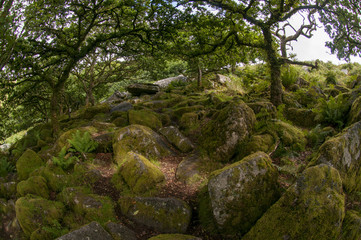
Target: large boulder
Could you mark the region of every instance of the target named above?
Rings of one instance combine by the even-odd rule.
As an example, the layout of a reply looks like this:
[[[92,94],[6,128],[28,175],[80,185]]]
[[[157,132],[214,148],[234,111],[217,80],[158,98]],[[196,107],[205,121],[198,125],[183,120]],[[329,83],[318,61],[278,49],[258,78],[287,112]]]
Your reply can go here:
[[[60,237],[55,240],[113,240],[112,236],[106,231],[104,229],[98,222],[92,222],[78,229]]]
[[[146,126],[153,129],[153,130],[157,130],[162,127],[162,123],[161,121],[156,113],[150,110],[131,110],[128,112],[128,116],[129,124],[137,124],[141,125]]]
[[[255,122],[255,115],[251,108],[249,108],[242,100],[237,102],[231,102],[221,110],[213,115],[211,120],[204,125],[202,129],[201,145],[211,158],[217,161],[227,162],[232,158],[235,153],[240,142],[241,142],[249,136]]]
[[[92,194],[90,190],[84,187],[70,187],[66,188],[59,194],[58,199],[74,212],[78,221],[84,221],[84,223],[92,221],[96,221],[103,224],[109,221],[115,221],[116,217],[114,207],[114,203],[109,197]]]
[[[192,185],[198,183],[202,180],[201,173],[202,168],[204,168],[204,163],[199,155],[195,154],[191,154],[193,155],[187,156],[181,161],[177,167],[176,172],[176,179],[179,181],[185,182],[187,184]]]
[[[36,154],[33,150],[29,149],[27,149],[17,161],[16,163],[16,167],[18,175],[19,180],[24,180],[28,178],[30,173],[35,170],[39,168],[45,164],[38,154]]]
[[[184,153],[186,153],[192,151],[194,147],[193,145],[188,138],[185,137],[179,130],[179,129],[173,126],[168,126],[170,127],[166,127],[159,129],[159,132],[174,146],[179,150]]]
[[[343,183],[344,187],[347,192],[360,191],[361,189],[361,122],[357,122],[348,128],[338,135],[328,140],[322,144],[317,155],[313,160],[312,163],[315,164],[325,163],[336,168],[339,172],[341,176]]]
[[[15,206],[16,216],[18,220],[20,225],[26,236],[30,237],[33,232],[40,228],[44,228],[46,227],[51,228],[60,226],[60,222],[63,216],[65,209],[63,204],[59,202],[51,201],[36,196],[30,195],[25,196],[27,197],[21,197],[16,201]]]
[[[135,84],[132,84],[127,87],[127,91],[131,93],[134,96],[139,96],[143,94],[154,94],[158,92],[159,92],[160,89],[158,85],[154,84],[137,83],[133,83]]]
[[[129,218],[134,221],[143,224],[156,230],[162,233],[185,233],[190,222],[191,218],[191,210],[189,206],[183,201],[178,199],[172,198],[142,198],[138,197],[134,198],[126,198],[122,197],[119,201],[122,213]]]
[[[301,174],[297,180],[275,204],[263,215],[246,235],[241,240],[286,239],[316,239],[320,240],[337,239],[341,230],[341,226],[345,213],[345,196],[342,189],[342,182],[339,174],[337,170],[329,166],[322,164],[307,169]]]
[[[240,159],[253,153],[260,151],[267,153],[269,153],[273,151],[275,147],[275,140],[273,136],[271,134],[265,133],[266,134],[253,135],[243,144],[240,147],[239,156],[238,154],[237,158]]]
[[[279,189],[277,181],[278,177],[278,170],[273,166],[270,157],[263,152],[258,152],[247,157],[242,160],[224,168],[216,171],[212,173],[208,183],[208,196],[209,204],[203,203],[211,207],[212,216],[220,232],[224,235],[245,234],[262,215],[274,202],[278,200],[279,194]],[[205,216],[199,216],[204,220],[208,221]],[[202,213],[206,205],[200,207]]]
[[[130,103],[125,101],[123,102],[122,102],[118,104],[110,109],[110,113],[117,112],[126,112],[133,109],[133,105]]]
[[[32,176],[27,179],[27,180],[19,182],[17,185],[17,191],[20,196],[25,196],[28,194],[33,194],[41,197],[45,199],[49,199],[49,190],[47,186],[46,179],[41,176]]]
[[[310,128],[315,127],[318,123],[316,120],[316,116],[317,114],[313,111],[309,109],[297,108],[287,108],[285,112],[286,118],[291,121],[292,121],[292,123],[300,127]]]
[[[124,225],[112,222],[108,222],[110,223],[107,223],[105,227],[106,227],[107,231],[111,234],[114,240],[137,240],[136,233],[125,226]]]
[[[113,142],[113,146],[114,158],[116,162],[121,163],[129,151],[132,151],[142,155],[149,159],[154,159],[159,158],[165,156],[171,155],[172,153],[158,134],[148,127],[140,125],[131,125],[118,130],[114,135]]]
[[[118,172],[113,176],[112,181],[116,188],[121,191],[128,190],[135,194],[151,195],[155,193],[164,185],[165,181],[165,177],[163,173],[153,164],[147,159],[143,156],[132,152],[128,152],[124,160],[119,167]]]
[[[179,82],[183,83],[187,82],[187,77],[186,77],[182,75],[179,75],[175,77],[172,77],[156,81],[155,83],[154,81],[154,84],[159,86],[162,90],[163,89],[167,87],[172,83],[175,82]]]

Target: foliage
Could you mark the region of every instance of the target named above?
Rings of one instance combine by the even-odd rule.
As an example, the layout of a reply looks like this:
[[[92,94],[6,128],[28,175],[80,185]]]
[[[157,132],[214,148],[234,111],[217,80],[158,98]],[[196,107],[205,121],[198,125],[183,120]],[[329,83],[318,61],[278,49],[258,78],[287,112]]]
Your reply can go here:
[[[0,157],[0,177],[4,177],[8,175],[7,174],[15,171],[15,166],[11,163],[7,161],[6,157]]]
[[[330,127],[322,128],[320,124],[317,125],[317,126],[310,131],[308,132],[307,136],[308,144],[314,148],[316,148],[320,146],[327,138],[328,137],[332,136],[335,132],[333,128]]]
[[[328,124],[335,127],[340,128],[342,128],[345,124],[346,118],[345,117],[348,111],[349,111],[349,107],[346,101],[343,97],[338,97],[334,98],[331,96],[328,101],[323,98],[319,98],[318,103],[318,104],[314,110],[317,114],[316,118],[324,124]]]
[[[337,83],[337,81],[336,72],[331,70],[327,72],[326,73],[326,80],[325,80],[327,85],[331,84],[336,85]]]
[[[299,69],[298,69],[294,66],[284,66],[281,70],[281,75],[282,83],[285,88],[289,88],[291,85],[295,84],[298,78],[300,73],[299,74]]]
[[[52,160],[55,165],[60,167],[64,170],[68,170],[69,168],[75,164],[75,162],[79,160],[76,156],[67,156],[67,148],[65,145],[61,150],[58,155],[58,157],[53,156]]]
[[[82,133],[82,132],[78,130],[73,134],[71,139],[68,139],[68,141],[71,145],[71,149],[70,147],[69,151],[83,153],[88,153],[92,152],[96,149],[98,145],[91,137],[90,133],[86,131],[87,132]]]

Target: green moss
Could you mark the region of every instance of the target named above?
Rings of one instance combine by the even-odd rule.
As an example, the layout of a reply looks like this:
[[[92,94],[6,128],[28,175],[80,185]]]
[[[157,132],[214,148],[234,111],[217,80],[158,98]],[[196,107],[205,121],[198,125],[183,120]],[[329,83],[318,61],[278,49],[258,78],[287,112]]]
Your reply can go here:
[[[64,206],[62,203],[53,201],[46,200],[42,198],[30,195],[25,196],[27,197],[21,197],[16,201],[15,206],[16,216],[22,229],[27,236],[29,236],[35,231],[39,228],[47,226],[51,227],[54,226],[59,226],[59,222],[64,214]]]
[[[200,105],[193,105],[195,106],[190,106],[180,107],[175,109],[172,114],[175,118],[179,119],[186,113],[193,113],[204,109],[204,106]]]
[[[349,113],[349,117],[348,124],[350,125],[357,122],[361,120],[361,96],[354,101],[351,107],[351,109]]]
[[[79,114],[78,117],[80,118],[87,119],[91,119],[95,116],[102,113],[109,113],[111,108],[109,103],[102,103],[94,106],[84,108],[84,109],[79,110],[77,114]]]
[[[17,192],[21,195],[19,196],[24,196],[28,194],[33,194],[41,197],[45,199],[49,199],[49,191],[46,182],[45,178],[44,178],[40,176],[31,176],[33,177],[29,177],[26,181],[22,181],[18,183],[17,188]]]
[[[161,234],[154,237],[149,238],[148,240],[199,240],[201,239],[190,235],[176,234]]]
[[[115,118],[112,122],[115,126],[120,127],[124,127],[130,124],[129,123],[127,116],[125,117],[119,117]]]
[[[301,240],[314,239],[326,240],[331,239],[337,239],[340,232],[342,221],[344,217],[345,201],[342,191],[342,184],[341,179],[337,170],[326,165],[320,165],[306,169],[298,179],[277,202],[258,220],[256,224],[241,240],[274,239],[299,239]]]
[[[152,195],[159,191],[160,187],[163,186],[165,179],[164,174],[153,164],[149,160],[142,156],[133,152],[129,152],[125,158],[123,163],[119,167],[118,171],[113,177],[112,181],[119,190],[127,190],[128,187],[133,194]],[[126,184],[127,188],[123,185]]]
[[[137,124],[149,127],[155,130],[156,130],[162,127],[162,123],[157,114],[154,112],[150,110],[130,110],[128,113],[128,117],[130,125],[131,124]]]
[[[67,233],[68,233],[68,231],[65,227],[65,230],[61,225],[56,222],[54,222],[53,226],[43,226],[39,228],[32,233],[30,237],[30,240],[52,240],[64,235]]]
[[[17,190],[16,191],[17,183],[15,182],[1,182],[1,177],[0,179],[0,198],[4,198],[8,199],[15,198],[15,197]]]
[[[249,140],[245,143],[241,144],[239,147],[239,154],[237,157],[239,160],[246,156],[247,156],[258,151],[261,151],[267,153],[271,152],[274,148],[275,141],[272,135],[270,134],[262,134],[260,135],[252,135]]]
[[[315,127],[318,123],[316,119],[316,113],[309,109],[291,108],[289,108],[285,110],[286,119],[292,121],[293,124],[300,127],[310,128]]]
[[[36,169],[39,168],[44,165],[44,163],[42,159],[33,151],[29,149],[28,150],[24,152],[22,156],[17,160],[16,165],[19,180],[24,180],[28,178],[30,173]]]
[[[200,127],[200,123],[199,114],[195,112],[191,112],[187,113],[184,113],[180,119],[180,121],[179,123],[181,127],[185,132],[186,133],[188,133],[199,128]]]

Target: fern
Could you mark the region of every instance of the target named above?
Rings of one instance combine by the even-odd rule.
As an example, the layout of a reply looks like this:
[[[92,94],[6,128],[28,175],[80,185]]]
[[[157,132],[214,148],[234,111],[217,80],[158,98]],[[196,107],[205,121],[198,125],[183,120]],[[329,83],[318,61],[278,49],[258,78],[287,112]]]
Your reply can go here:
[[[67,149],[65,145],[61,150],[58,155],[58,157],[53,157],[52,160],[55,165],[60,167],[65,170],[69,169],[78,159],[76,156],[72,156],[68,157],[66,156],[67,154]]]
[[[345,115],[346,115],[349,109],[348,105],[345,102],[343,98],[339,97],[340,98],[333,98],[332,95],[328,101],[324,100],[326,99],[320,98],[319,103],[315,110],[314,110],[317,114],[317,119],[321,121],[322,123],[329,124],[336,127],[341,128],[344,126]]]
[[[78,130],[74,133],[76,134],[73,134],[72,139],[68,139],[68,141],[71,145],[71,149],[69,149],[69,151],[78,152],[82,154],[85,153],[89,153],[95,151],[98,146],[97,142],[94,141],[91,137],[90,133],[88,132],[84,132],[84,134],[80,133],[82,132]]]
[[[5,157],[1,158],[0,159],[0,177],[5,177],[7,174],[15,171],[15,166],[11,164],[11,163],[7,161]]]

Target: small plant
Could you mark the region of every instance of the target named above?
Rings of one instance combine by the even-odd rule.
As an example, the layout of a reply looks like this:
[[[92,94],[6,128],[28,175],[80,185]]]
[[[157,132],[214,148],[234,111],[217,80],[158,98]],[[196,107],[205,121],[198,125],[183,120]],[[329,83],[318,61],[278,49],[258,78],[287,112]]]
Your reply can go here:
[[[293,66],[286,66],[282,69],[281,76],[282,83],[285,88],[289,88],[291,85],[295,84],[299,76],[299,72],[297,68]]]
[[[74,152],[78,152],[83,154],[93,152],[98,146],[97,142],[96,142],[92,139],[90,133],[88,132],[84,132],[82,135],[82,132],[78,130],[72,135],[72,139],[68,139],[68,141],[71,145],[71,147],[69,150],[69,151]]]
[[[64,170],[67,170],[79,159],[75,156],[67,156],[67,149],[65,145],[61,150],[58,155],[58,157],[53,157],[52,160],[55,165],[60,167]]]
[[[331,70],[330,72],[329,70],[326,74],[326,80],[325,80],[327,85],[331,84],[336,85],[337,83],[337,79],[336,72]]]
[[[320,98],[315,110],[313,111],[317,113],[317,114],[316,118],[323,123],[326,124],[336,127],[340,129],[344,126],[345,116],[348,112],[349,108],[345,101],[343,97],[338,97],[334,98],[331,96],[327,102],[324,98]]]
[[[319,147],[327,138],[334,135],[335,134],[335,130],[334,129],[330,127],[322,128],[320,124],[319,124],[314,128],[307,134],[307,138],[309,145],[314,147],[315,148]]]
[[[14,172],[15,168],[16,167],[9,162],[7,160],[5,157],[1,157],[3,158],[0,158],[0,177],[4,177],[7,176],[8,173]]]

